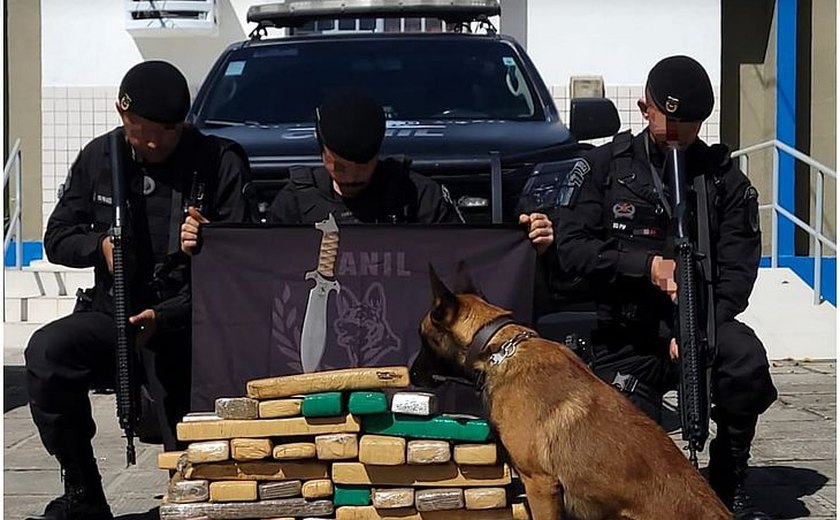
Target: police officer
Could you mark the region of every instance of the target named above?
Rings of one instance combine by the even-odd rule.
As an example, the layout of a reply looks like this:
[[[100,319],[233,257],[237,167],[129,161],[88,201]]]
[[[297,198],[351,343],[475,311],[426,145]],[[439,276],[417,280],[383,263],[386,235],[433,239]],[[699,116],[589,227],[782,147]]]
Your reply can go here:
[[[180,251],[178,232],[187,205],[199,206],[216,220],[240,221],[245,216],[241,188],[247,167],[240,147],[205,135],[183,123],[191,101],[185,77],[171,64],[152,60],[132,67],[122,80],[116,107],[124,125],[91,141],[78,155],[64,184],[56,207],[49,220],[44,241],[49,261],[72,267],[95,267],[95,286],[81,294],[73,314],[44,326],[33,335],[25,352],[28,390],[32,415],[46,449],[60,461],[66,493],[48,504],[41,519],[113,519],[105,497],[91,443],[95,430],[88,394],[89,389],[114,385],[116,333],[113,303],[113,247],[108,233],[113,219],[109,137],[113,132],[120,136],[128,204],[127,269],[131,298],[131,313],[146,382],[167,451],[176,449],[175,424],[189,409],[190,331],[189,258]]]
[[[316,168],[297,166],[290,169],[290,181],[277,195],[270,208],[269,222],[285,224],[311,224],[327,218],[331,212],[338,224],[387,223],[462,223],[463,219],[445,187],[426,177],[411,170],[407,162],[392,158],[380,159],[379,155],[386,128],[384,112],[380,104],[365,93],[349,90],[330,97],[316,111],[316,133],[321,149],[323,166]],[[520,214],[519,223],[527,227],[530,239],[539,253],[545,252],[553,242],[553,225],[543,213]],[[183,250],[190,254],[198,243],[200,225],[208,220],[192,214],[182,226],[181,240]]]
[[[678,347],[674,339],[675,262],[662,256],[669,238],[670,188],[663,174],[667,141],[676,141],[685,151],[687,176],[704,176],[708,192],[718,351],[713,365],[713,417],[719,434],[710,444],[710,484],[739,520],[770,518],[752,506],[743,484],[758,417],[777,397],[763,345],[751,329],[734,318],[745,309],[756,278],[761,249],[756,190],[731,159],[725,145],[708,145],[697,137],[702,122],[710,115],[714,101],[710,79],[700,63],[686,56],[674,56],[661,60],[648,74],[645,97],[637,103],[649,126],[634,138],[629,132],[617,135],[613,142],[590,151],[561,189],[565,195],[558,213],[557,245],[561,269],[590,279],[597,303],[598,325],[593,334],[593,369],[601,378],[619,387],[650,416],[659,419],[662,394],[676,385]]]

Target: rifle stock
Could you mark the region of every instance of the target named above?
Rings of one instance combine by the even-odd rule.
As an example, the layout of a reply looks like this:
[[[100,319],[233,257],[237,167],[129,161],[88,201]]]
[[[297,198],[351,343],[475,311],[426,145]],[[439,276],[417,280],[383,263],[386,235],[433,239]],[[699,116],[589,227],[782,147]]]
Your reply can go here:
[[[702,184],[702,192],[697,198],[697,213],[692,212],[692,205],[689,199],[684,152],[673,145],[668,152],[665,168],[665,175],[672,189],[673,213],[675,234],[673,248],[677,266],[677,314],[676,339],[679,349],[679,381],[678,394],[683,439],[689,442],[690,457],[693,464],[697,466],[697,452],[702,451],[709,432],[710,403],[709,386],[710,379],[709,342],[713,335],[709,333],[709,327],[713,320],[707,319],[711,314],[703,314],[710,311],[708,295],[699,290],[708,286],[703,281],[708,279],[709,271],[699,269],[698,260],[708,262],[708,254],[704,258],[700,251],[708,252],[707,244],[698,249],[698,238],[691,232],[696,229],[707,240],[707,222],[692,221],[693,216],[699,220],[706,219],[705,186],[702,176],[695,185],[695,189]]]
[[[128,321],[130,316],[130,296],[126,265],[128,255],[127,250],[125,221],[127,214],[127,208],[125,196],[122,151],[124,144],[121,132],[112,132],[109,137],[109,142],[112,178],[112,198],[114,218],[111,234],[113,246],[113,256],[114,282],[113,286],[117,342],[116,359],[117,364],[116,369],[117,381],[116,388],[117,410],[120,427],[124,430],[127,442],[126,453],[127,466],[135,464],[136,460],[134,443],[135,429],[139,421],[139,393],[136,378],[137,362],[134,347],[134,336]]]

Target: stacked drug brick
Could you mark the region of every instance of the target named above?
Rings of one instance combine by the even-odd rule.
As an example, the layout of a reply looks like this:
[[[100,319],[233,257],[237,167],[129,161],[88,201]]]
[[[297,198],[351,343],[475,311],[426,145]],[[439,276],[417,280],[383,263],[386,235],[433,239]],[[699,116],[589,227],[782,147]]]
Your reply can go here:
[[[249,381],[247,397],[217,399],[215,414],[190,414],[177,426],[178,439],[190,443],[186,452],[160,454],[159,465],[162,469],[177,469],[160,510],[161,520],[182,520],[202,517],[232,519],[289,518],[335,518],[339,520],[443,520],[475,520],[528,519],[524,505],[508,503],[506,486],[511,482],[510,468],[500,461],[486,421],[460,419],[436,414],[436,402],[433,394],[399,391],[390,398],[381,390],[405,388],[410,384],[406,367],[379,367],[331,371]]]

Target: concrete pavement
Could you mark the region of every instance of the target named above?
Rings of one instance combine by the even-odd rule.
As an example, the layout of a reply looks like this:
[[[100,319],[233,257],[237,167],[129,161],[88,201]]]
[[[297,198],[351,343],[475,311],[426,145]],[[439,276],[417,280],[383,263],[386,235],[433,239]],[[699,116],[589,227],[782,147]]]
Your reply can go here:
[[[775,519],[809,518],[823,520],[836,518],[836,366],[834,362],[774,362],[772,371],[781,397],[762,418],[753,451],[753,466],[748,482],[756,499]],[[27,407],[22,366],[7,364],[4,368],[4,518],[19,519],[41,511],[47,502],[62,491],[57,464],[42,447]],[[156,455],[162,449],[155,445],[138,444],[137,466],[125,469],[125,445],[117,425],[113,395],[94,394],[91,400],[99,431],[94,442],[106,492],[115,516],[121,520],[149,520],[157,518],[157,507],[166,486],[167,473],[156,468]]]

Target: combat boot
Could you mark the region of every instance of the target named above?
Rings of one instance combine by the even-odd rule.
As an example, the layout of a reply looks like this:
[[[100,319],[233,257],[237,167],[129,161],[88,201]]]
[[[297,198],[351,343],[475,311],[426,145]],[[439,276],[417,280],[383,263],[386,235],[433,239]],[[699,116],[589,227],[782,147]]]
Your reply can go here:
[[[728,440],[719,436],[710,443],[709,481],[710,485],[722,501],[733,513],[733,520],[771,520],[771,517],[754,506],[745,485],[748,466],[749,451],[733,449]]]
[[[46,507],[42,515],[28,517],[26,520],[113,520],[113,516],[106,500],[101,484],[101,479],[94,465],[92,470],[84,471],[77,466],[62,466],[62,472],[65,491],[63,495],[51,501]]]

